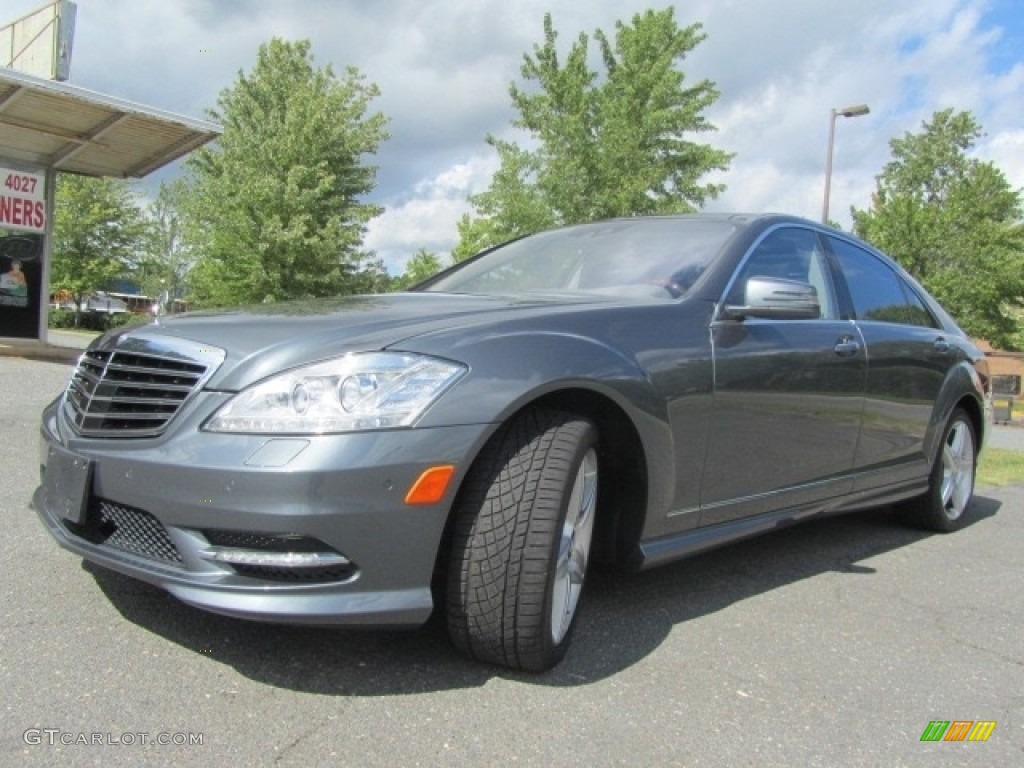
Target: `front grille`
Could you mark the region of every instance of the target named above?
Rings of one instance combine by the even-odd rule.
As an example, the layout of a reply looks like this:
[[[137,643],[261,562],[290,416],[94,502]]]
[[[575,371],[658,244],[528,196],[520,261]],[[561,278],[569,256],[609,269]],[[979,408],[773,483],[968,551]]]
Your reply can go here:
[[[115,503],[104,499],[94,498],[90,503],[85,524],[79,524],[63,521],[70,532],[94,544],[110,547],[177,566],[183,565],[182,557],[161,523],[151,514],[143,510]]]
[[[136,340],[129,340],[124,349],[90,349],[83,354],[72,377],[65,395],[66,412],[78,434],[91,437],[146,437],[160,435],[185,402],[201,385],[224,357],[220,350],[195,349],[195,356],[175,350],[154,347]]]

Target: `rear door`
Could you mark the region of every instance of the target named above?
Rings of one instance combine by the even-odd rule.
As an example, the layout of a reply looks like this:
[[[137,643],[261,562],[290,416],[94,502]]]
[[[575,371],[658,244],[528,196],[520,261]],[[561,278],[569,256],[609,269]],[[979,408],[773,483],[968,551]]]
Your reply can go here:
[[[853,465],[859,474],[855,488],[862,490],[922,477],[928,473],[925,439],[936,401],[950,367],[955,363],[956,347],[909,283],[875,254],[844,239],[830,236],[827,242],[838,263],[848,295],[841,295],[841,300],[850,302],[867,349],[868,364],[863,428]]]
[[[716,320],[711,329],[714,360],[714,388],[712,422],[701,489],[701,525],[712,525],[777,509],[810,504],[848,491],[863,409],[866,361],[859,332],[851,320],[841,318],[823,245],[814,229],[785,225],[772,230],[756,244],[738,270],[725,297],[725,304],[743,304],[746,279],[757,276],[797,280],[815,286],[823,310],[820,319],[774,320],[752,318]]]

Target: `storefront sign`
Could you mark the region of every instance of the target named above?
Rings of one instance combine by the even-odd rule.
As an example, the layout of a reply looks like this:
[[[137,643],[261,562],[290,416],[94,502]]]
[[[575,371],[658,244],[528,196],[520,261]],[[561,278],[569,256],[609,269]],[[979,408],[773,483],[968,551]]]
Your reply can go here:
[[[29,232],[44,233],[46,225],[45,178],[44,173],[26,172],[0,166],[0,228]]]

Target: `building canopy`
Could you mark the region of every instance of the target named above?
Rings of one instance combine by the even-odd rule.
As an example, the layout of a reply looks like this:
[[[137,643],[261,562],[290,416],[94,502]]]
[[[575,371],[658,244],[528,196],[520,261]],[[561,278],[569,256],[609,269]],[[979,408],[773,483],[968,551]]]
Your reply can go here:
[[[0,337],[46,342],[50,259],[56,171],[96,177],[141,178],[217,138],[222,129],[214,123],[184,117],[60,82],[51,81],[0,66],[0,228],[14,230],[14,234],[0,238]]]
[[[220,126],[210,122],[188,118],[64,83],[54,82],[0,66],[0,159],[41,168],[100,177],[140,178],[217,138],[221,132]]]

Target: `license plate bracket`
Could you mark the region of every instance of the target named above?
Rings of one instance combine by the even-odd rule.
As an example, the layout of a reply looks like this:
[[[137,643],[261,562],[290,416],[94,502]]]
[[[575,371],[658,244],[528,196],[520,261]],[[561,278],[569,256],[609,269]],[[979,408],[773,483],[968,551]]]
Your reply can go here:
[[[93,462],[88,458],[81,456],[58,445],[48,445],[46,467],[44,475],[44,487],[49,508],[52,513],[73,523],[84,524],[89,500],[93,470]]]

